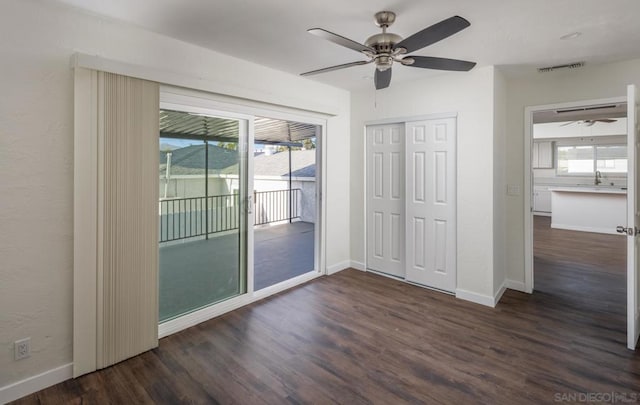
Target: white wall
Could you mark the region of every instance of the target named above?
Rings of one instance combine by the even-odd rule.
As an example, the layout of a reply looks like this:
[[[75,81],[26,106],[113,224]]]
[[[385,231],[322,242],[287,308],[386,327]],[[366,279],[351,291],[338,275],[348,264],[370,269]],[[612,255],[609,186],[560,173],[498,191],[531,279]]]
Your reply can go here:
[[[506,116],[507,110],[506,99],[507,95],[506,80],[501,72],[496,69],[494,79],[494,157],[493,161],[494,169],[494,204],[493,208],[494,228],[494,257],[493,292],[494,296],[499,293],[500,289],[506,281],[506,225],[506,170]]]
[[[507,183],[524,187],[524,108],[528,106],[626,96],[626,84],[640,84],[640,58],[630,61],[587,67],[579,69],[531,75],[523,77],[511,78],[507,79]],[[509,196],[507,200],[507,257],[508,279],[518,282],[524,282],[524,196],[522,192],[520,196]]]
[[[69,67],[71,54],[81,52],[205,80],[221,93],[317,111],[325,107],[338,113],[328,123],[327,158],[327,266],[349,260],[349,149],[350,97],[348,92],[292,75],[216,53],[131,26],[93,16],[55,4],[33,0],[4,0],[0,12],[0,34],[2,93],[0,97],[0,225],[0,255],[2,266],[0,277],[0,387],[72,362],[73,156],[73,72]],[[18,362],[13,361],[13,340],[31,336],[32,357]]]
[[[393,83],[389,88],[376,92],[372,89],[352,93],[351,155],[351,252],[352,260],[365,263],[364,160],[365,121],[440,113],[457,112],[457,163],[457,203],[457,288],[485,297],[492,297],[494,289],[493,282],[493,223],[494,142],[493,138],[494,112],[494,67],[485,67],[466,73],[450,73],[408,83]]]

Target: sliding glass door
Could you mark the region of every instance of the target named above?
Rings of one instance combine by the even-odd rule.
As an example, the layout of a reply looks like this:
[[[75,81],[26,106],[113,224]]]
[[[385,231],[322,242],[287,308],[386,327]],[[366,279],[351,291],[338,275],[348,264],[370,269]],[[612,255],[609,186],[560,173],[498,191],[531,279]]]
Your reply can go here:
[[[314,278],[320,275],[321,263],[321,153],[324,119],[309,118],[287,113],[274,113],[274,117],[258,114],[254,110],[211,100],[208,95],[173,88],[161,93],[159,148],[159,197],[158,210],[159,232],[159,334],[163,336]]]
[[[254,232],[254,290],[258,291],[316,271],[318,207],[317,198],[319,181],[317,166],[318,145],[317,139],[321,126],[301,122],[263,117],[256,117],[254,122],[255,130],[255,139],[252,175],[255,213]]]
[[[247,250],[250,208],[248,196],[248,153],[249,121],[217,115],[213,113],[176,111],[164,109],[160,112],[159,173],[160,180],[159,216],[160,269],[159,276],[159,320],[163,322],[247,293]]]

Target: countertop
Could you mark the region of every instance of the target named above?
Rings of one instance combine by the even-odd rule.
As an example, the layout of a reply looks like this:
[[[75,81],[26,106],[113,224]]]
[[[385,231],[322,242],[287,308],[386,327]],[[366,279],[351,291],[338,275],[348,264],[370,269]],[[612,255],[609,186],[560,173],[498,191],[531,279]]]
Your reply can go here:
[[[592,186],[594,187],[574,186],[575,187],[567,186],[550,186],[547,190],[554,192],[561,192],[584,193],[611,194],[627,194],[627,190],[619,187],[615,187],[607,186],[600,187]]]

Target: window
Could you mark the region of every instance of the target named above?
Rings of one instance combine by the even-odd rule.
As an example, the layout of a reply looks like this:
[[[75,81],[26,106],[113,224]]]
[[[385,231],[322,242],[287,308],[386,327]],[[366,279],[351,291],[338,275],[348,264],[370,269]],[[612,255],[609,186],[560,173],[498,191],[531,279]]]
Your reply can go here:
[[[627,173],[627,149],[626,145],[559,145],[557,148],[557,175],[593,175],[596,170],[605,173]]]
[[[597,158],[596,169],[603,173],[627,173],[627,147],[622,145],[607,145],[605,146],[596,146],[596,156]]]

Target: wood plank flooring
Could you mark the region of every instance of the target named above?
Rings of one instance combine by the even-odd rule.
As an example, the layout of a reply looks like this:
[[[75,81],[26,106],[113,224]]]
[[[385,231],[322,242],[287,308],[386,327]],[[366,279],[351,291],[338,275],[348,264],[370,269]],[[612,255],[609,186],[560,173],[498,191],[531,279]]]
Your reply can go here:
[[[21,399],[17,404],[100,403],[185,403],[236,404],[329,403],[355,404],[446,403],[524,404],[552,403],[576,393],[599,392],[640,393],[640,355],[625,348],[624,259],[624,238],[552,230],[542,221],[536,220],[536,293],[530,295],[508,290],[495,310],[373,274],[350,270],[317,280],[161,340],[159,348],[96,373],[71,380]]]

